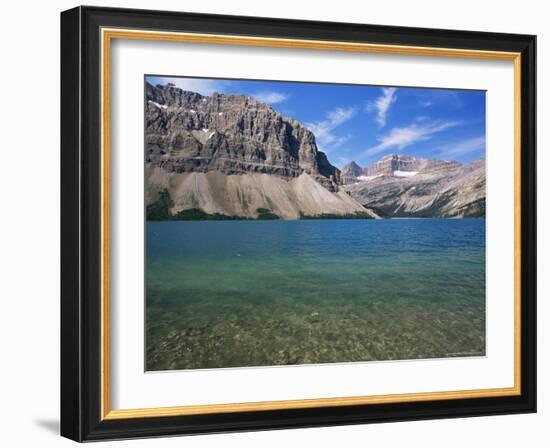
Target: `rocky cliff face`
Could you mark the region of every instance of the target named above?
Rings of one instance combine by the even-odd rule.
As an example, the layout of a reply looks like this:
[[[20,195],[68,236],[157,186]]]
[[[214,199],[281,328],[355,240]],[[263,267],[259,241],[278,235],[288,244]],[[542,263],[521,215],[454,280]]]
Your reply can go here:
[[[337,192],[340,181],[340,171],[330,164],[325,154],[318,150],[313,133],[296,121],[283,116],[268,105],[246,96],[214,94],[210,96],[203,96],[197,93],[182,90],[171,85],[163,86],[154,86],[146,84],[146,162],[160,167],[169,172],[200,172],[219,171],[226,174],[263,173],[288,178],[296,178],[305,172],[329,190]]]
[[[145,143],[146,155],[146,201],[148,205],[156,203],[160,193],[169,195],[172,214],[191,209],[197,209],[207,213],[256,218],[259,210],[267,210],[283,219],[295,219],[302,216],[366,214],[375,216],[340,189],[341,181],[340,171],[330,164],[325,154],[318,150],[313,133],[295,120],[284,117],[268,105],[246,96],[214,94],[206,96],[180,89],[172,85],[158,86],[146,84]]]
[[[388,156],[363,170],[363,175],[345,187],[346,191],[358,202],[374,210],[382,216],[393,217],[485,217],[486,184],[485,179],[485,159],[463,165],[459,163],[417,158],[404,158],[400,156]]]

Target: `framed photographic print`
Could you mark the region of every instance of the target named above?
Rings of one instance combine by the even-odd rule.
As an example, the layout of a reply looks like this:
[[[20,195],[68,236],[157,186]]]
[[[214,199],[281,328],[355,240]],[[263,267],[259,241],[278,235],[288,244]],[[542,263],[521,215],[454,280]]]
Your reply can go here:
[[[61,13],[62,320],[61,434],[76,441],[536,412],[535,36],[88,7],[80,7]]]

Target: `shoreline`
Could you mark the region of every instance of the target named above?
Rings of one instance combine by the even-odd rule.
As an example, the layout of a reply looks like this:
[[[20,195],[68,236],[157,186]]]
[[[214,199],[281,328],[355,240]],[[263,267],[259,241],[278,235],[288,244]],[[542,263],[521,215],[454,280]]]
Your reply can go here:
[[[218,219],[178,219],[154,220],[146,219],[145,223],[170,222],[202,222],[206,221],[215,222],[260,222],[271,221],[286,222],[309,221],[339,221],[346,220],[355,221],[359,220],[372,221],[411,220],[427,221],[430,220],[446,220],[450,221],[473,220],[485,220],[487,217],[387,217],[375,219],[376,218],[358,217],[341,217],[333,218],[313,217],[293,219],[270,219],[252,218],[234,217],[236,218]]]

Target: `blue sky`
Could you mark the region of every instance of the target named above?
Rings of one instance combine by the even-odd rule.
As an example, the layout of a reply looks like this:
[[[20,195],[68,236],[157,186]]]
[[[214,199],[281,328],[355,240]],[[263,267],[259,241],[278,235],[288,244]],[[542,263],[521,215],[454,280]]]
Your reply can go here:
[[[458,161],[465,163],[485,157],[485,92],[442,89],[308,83],[160,77],[148,76],[147,81],[153,84],[164,84],[171,82],[184,89],[208,95],[214,92],[243,94],[254,97],[269,104],[284,115],[297,119],[314,132],[319,148],[326,153],[331,163],[340,167],[353,160],[363,167],[389,154],[398,154]]]

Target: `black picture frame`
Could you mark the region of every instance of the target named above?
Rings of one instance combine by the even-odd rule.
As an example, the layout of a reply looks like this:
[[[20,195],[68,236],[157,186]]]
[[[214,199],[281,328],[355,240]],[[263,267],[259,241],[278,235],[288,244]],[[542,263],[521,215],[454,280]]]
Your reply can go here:
[[[80,441],[306,427],[536,412],[536,78],[536,36],[524,35],[294,20],[94,7],[77,7],[61,14],[61,436]],[[103,27],[295,39],[383,44],[421,47],[516,52],[521,54],[521,260],[521,358],[521,394],[513,396],[457,399],[296,409],[119,419],[101,419],[101,239],[100,64],[100,31]]]

